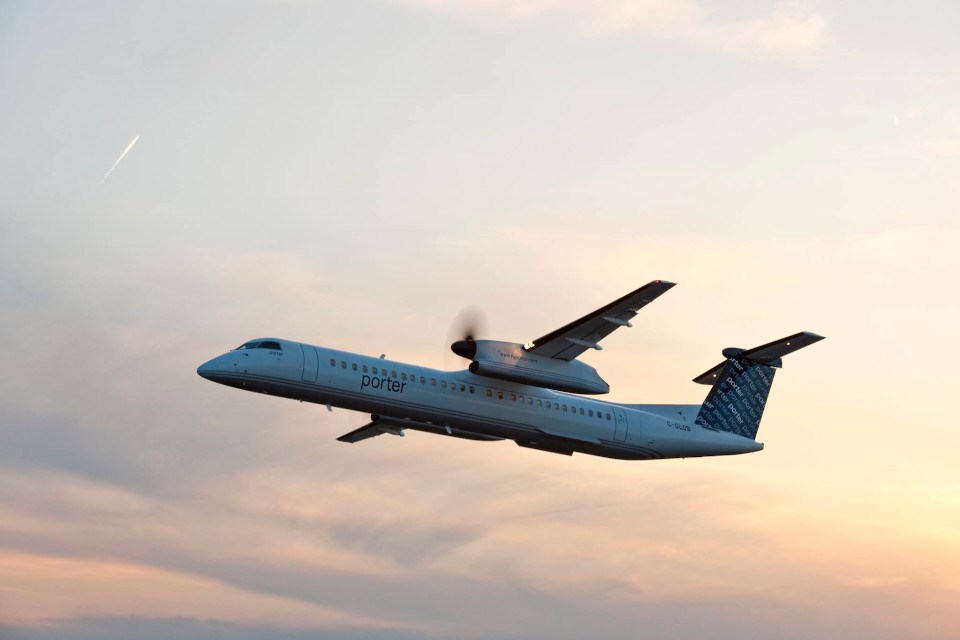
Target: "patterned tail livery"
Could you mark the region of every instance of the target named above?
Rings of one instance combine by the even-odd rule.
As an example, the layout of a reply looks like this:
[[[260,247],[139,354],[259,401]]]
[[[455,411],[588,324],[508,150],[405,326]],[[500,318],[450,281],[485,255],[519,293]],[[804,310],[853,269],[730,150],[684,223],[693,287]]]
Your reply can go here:
[[[722,351],[727,360],[694,379],[695,382],[713,385],[694,422],[704,427],[728,432],[755,440],[776,370],[782,366],[782,356],[819,341],[824,337],[808,332],[803,332],[748,350],[729,348]]]

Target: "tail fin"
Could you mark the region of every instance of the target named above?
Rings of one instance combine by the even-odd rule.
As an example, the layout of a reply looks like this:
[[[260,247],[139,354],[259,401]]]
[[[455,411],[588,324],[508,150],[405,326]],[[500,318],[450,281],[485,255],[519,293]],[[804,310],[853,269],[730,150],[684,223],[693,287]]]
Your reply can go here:
[[[755,439],[776,369],[782,366],[781,357],[825,338],[809,332],[803,332],[748,350],[729,348],[722,350],[727,360],[694,379],[697,383],[713,385],[694,422],[704,427],[733,433],[748,438]]]

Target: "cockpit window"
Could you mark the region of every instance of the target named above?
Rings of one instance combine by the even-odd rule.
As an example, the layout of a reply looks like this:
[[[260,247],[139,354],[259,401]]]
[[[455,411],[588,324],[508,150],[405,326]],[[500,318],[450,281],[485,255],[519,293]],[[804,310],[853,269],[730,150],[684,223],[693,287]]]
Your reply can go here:
[[[275,350],[282,350],[278,341],[266,341],[254,340],[246,343],[236,348],[236,350],[257,349],[257,348]]]

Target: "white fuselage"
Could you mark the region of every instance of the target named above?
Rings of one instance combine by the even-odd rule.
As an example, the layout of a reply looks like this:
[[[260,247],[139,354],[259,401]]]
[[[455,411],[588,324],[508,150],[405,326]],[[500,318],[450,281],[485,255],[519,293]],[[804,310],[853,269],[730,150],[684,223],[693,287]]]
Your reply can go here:
[[[622,405],[567,393],[474,375],[467,370],[444,371],[279,339],[280,349],[238,349],[219,356],[198,367],[198,373],[205,378],[241,389],[368,413],[390,419],[395,426],[479,440],[511,439],[524,446],[562,453],[577,452],[622,459],[645,459],[691,457],[745,453],[763,449],[762,443],[730,433],[704,428],[694,422],[700,405]]]

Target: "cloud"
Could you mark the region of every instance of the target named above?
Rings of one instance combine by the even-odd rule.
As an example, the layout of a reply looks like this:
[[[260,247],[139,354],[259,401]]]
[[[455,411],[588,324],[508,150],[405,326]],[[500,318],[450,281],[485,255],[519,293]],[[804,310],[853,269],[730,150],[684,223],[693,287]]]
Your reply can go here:
[[[242,640],[261,640],[266,637],[272,640],[404,640],[425,637],[421,634],[392,629],[387,630],[327,629],[312,627],[249,623],[239,623],[234,621],[185,617],[115,616],[85,616],[65,619],[48,619],[37,625],[0,625],[0,636],[7,640],[57,640],[68,637],[74,640],[127,640],[134,637],[140,640],[167,640],[174,637],[183,640],[217,640],[221,639]]]
[[[725,19],[703,4],[688,0],[601,0],[593,2],[581,2],[577,0],[401,0],[419,10],[451,15],[462,19],[477,20],[497,24],[525,23],[541,19],[560,18],[570,22],[580,32],[593,38],[617,35],[657,38],[713,48],[735,54],[796,60],[808,59],[821,51],[828,39],[828,18],[807,3],[789,1],[777,3],[767,13],[751,17]]]
[[[551,638],[671,638],[956,637],[960,566],[959,437],[949,417],[957,307],[958,242],[951,201],[926,187],[954,180],[954,86],[932,78],[916,84],[938,95],[918,95],[887,81],[910,66],[938,73],[937,40],[890,22],[844,34],[848,54],[815,73],[756,77],[756,65],[716,64],[716,53],[802,61],[832,45],[826,5],[704,2],[410,2],[401,8],[380,3],[316,3],[230,12],[156,10],[39,12],[21,31],[5,121],[18,123],[0,161],[10,176],[0,213],[0,328],[7,349],[0,375],[0,616],[2,637]],[[416,433],[349,446],[333,440],[367,416],[240,392],[199,379],[196,364],[249,338],[270,334],[440,366],[450,319],[468,302],[485,308],[492,337],[524,340],[543,334],[657,276],[682,284],[590,355],[620,400],[697,402],[706,390],[689,382],[728,346],[747,346],[807,327],[830,339],[790,359],[778,378],[762,429],[766,451],[737,458],[635,463],[521,450],[511,443],[472,443]],[[91,152],[140,128],[156,145],[139,170],[88,192]],[[473,37],[449,26],[449,16],[520,37]],[[882,74],[868,91],[849,80],[882,60]],[[914,209],[910,228],[900,226],[899,209]],[[656,55],[693,49],[713,55]],[[919,140],[949,141],[922,151]],[[891,148],[873,154],[875,137]]]
[[[179,252],[177,261],[78,271],[52,257],[41,263],[9,252],[3,263],[29,283],[29,297],[10,292],[3,328],[30,356],[2,389],[0,453],[0,567],[23,566],[12,557],[30,557],[31,579],[12,569],[1,582],[34,603],[56,583],[59,597],[17,624],[17,634],[38,633],[52,617],[71,628],[132,624],[138,618],[74,619],[78,611],[145,616],[149,627],[177,629],[183,618],[221,623],[190,622],[184,635],[271,628],[286,611],[291,625],[380,630],[469,637],[506,637],[523,628],[533,637],[622,637],[625,628],[654,628],[671,637],[741,637],[747,632],[812,637],[862,634],[863,620],[876,619],[878,638],[951,630],[949,598],[960,552],[949,536],[929,537],[955,523],[932,495],[957,479],[949,467],[919,477],[913,467],[890,467],[918,446],[898,440],[887,416],[899,407],[859,405],[877,390],[850,384],[850,372],[825,361],[882,370],[870,318],[909,321],[917,304],[945,304],[938,280],[920,281],[921,275],[954,271],[956,235],[920,226],[843,238],[717,240],[708,236],[621,238],[540,225],[536,235],[523,226],[490,229],[511,261],[474,259],[491,253],[489,237],[456,243],[433,259],[475,263],[470,294],[486,298],[509,336],[544,330],[619,293],[650,265],[684,285],[635,322],[638,327],[603,352],[603,368],[621,381],[617,393],[642,399],[691,392],[688,377],[709,365],[733,327],[747,338],[802,318],[832,337],[823,351],[789,362],[767,418],[774,445],[758,457],[637,464],[526,451],[507,443],[464,443],[422,434],[348,447],[332,439],[364,416],[238,392],[199,380],[193,369],[205,357],[268,328],[329,341],[408,343],[412,360],[433,352],[429,325],[390,335],[397,315],[419,313],[436,325],[444,306],[415,288],[380,293],[356,286],[367,275],[363,265],[338,266],[292,253]],[[906,359],[929,351],[946,313],[899,356],[906,372],[950,366]],[[887,524],[891,486],[917,490],[897,508],[923,531]],[[519,274],[544,280],[526,287],[523,304],[504,303],[504,284]],[[849,454],[869,435],[875,462],[851,475]],[[833,412],[828,425],[806,425],[814,411],[808,395]],[[729,302],[762,290],[762,313]],[[397,255],[391,265],[399,272],[415,272],[418,256]],[[542,247],[576,247],[580,267],[571,274],[568,253],[538,251]],[[368,334],[336,326],[372,313]],[[229,614],[229,602],[242,600],[260,621]],[[103,587],[132,596],[103,607]],[[930,380],[903,379],[901,388],[930,387]],[[82,368],[60,367],[65,352],[82,362]],[[885,295],[912,282],[911,298]],[[926,613],[920,630],[903,611]],[[921,398],[908,418],[935,404]],[[851,264],[865,270],[850,288]],[[883,341],[885,358],[898,353],[897,345]]]

